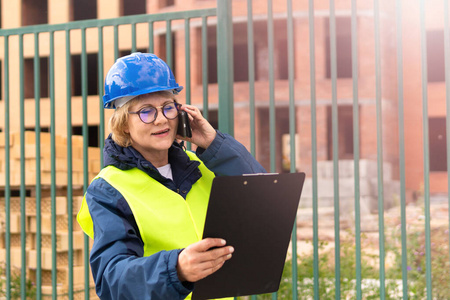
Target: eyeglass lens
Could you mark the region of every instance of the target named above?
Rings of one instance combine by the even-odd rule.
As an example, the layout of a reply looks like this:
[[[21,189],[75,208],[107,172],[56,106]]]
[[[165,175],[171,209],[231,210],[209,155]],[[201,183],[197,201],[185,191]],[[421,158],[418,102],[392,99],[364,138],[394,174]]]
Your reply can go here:
[[[139,112],[139,116],[141,120],[145,123],[151,123],[155,121],[157,117],[158,111],[158,109],[154,107],[148,107],[141,109]],[[178,114],[178,110],[175,103],[169,103],[162,106],[162,112],[165,117],[170,120],[176,118]]]

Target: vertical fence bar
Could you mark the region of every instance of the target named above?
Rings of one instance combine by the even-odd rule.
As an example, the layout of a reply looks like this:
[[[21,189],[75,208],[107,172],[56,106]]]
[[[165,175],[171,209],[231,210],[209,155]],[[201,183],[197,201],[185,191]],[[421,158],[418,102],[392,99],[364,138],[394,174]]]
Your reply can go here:
[[[173,70],[173,66],[172,47],[172,31],[171,20],[167,20],[166,23],[166,61],[169,67]]]
[[[50,107],[50,119],[51,149],[51,187],[50,191],[51,199],[51,233],[52,255],[52,299],[57,299],[57,277],[56,244],[57,240],[56,233],[56,165],[55,161],[56,155],[56,143],[55,138],[56,134],[55,111],[55,86],[54,82],[55,78],[54,73],[54,32],[50,30],[50,48],[49,71],[49,85]]]
[[[318,250],[319,246],[318,239],[318,195],[317,172],[317,137],[316,104],[316,87],[315,54],[315,33],[314,20],[315,22],[314,13],[314,0],[309,0],[308,12],[309,20],[309,42],[310,46],[309,50],[310,60],[310,86],[311,108],[311,133],[312,179],[312,197],[313,219],[313,253],[314,297],[315,300],[319,300],[319,255]]]
[[[72,172],[73,168],[72,163],[72,159],[68,159],[67,162],[68,177],[67,186],[67,200],[68,222],[68,267],[69,271],[68,284],[68,291],[69,299],[74,299],[73,288],[73,225],[73,189],[72,182],[73,184]],[[72,122],[71,93],[71,69],[70,34],[70,30],[65,30],[66,56],[66,98],[67,142],[67,157],[72,158]]]
[[[202,73],[202,80],[203,102],[203,115],[208,121],[209,119],[208,102],[208,36],[207,17],[202,17]]]
[[[403,83],[403,64],[402,21],[402,5],[401,0],[396,0],[396,16],[397,38],[397,62],[398,84],[398,108],[399,130],[399,161],[400,183],[400,198],[401,203],[400,207],[401,211],[401,232],[402,254],[402,281],[403,299],[408,300],[407,259],[407,242],[406,219],[406,197],[405,192],[406,188],[405,181],[405,155],[404,132],[404,106]]]
[[[218,83],[219,97],[219,112],[218,116],[219,120],[219,129],[223,132],[234,136],[234,107],[233,84],[233,36],[232,13],[231,1],[225,1],[217,0],[217,57],[222,58],[217,60]]]
[[[422,81],[422,87],[423,131],[423,149],[424,171],[424,196],[425,228],[426,268],[426,281],[427,299],[432,300],[431,252],[430,223],[431,220],[430,215],[430,191],[429,172],[430,168],[429,163],[429,146],[428,111],[428,98],[427,91],[428,93],[427,84],[428,80],[427,71],[427,50],[426,27],[425,18],[426,12],[425,5],[425,1],[421,0],[420,3],[421,49],[421,59]]]
[[[114,60],[117,60],[119,56],[119,38],[118,25],[114,25]]]
[[[4,96],[5,104],[4,102],[5,110],[5,262],[6,266],[5,275],[6,276],[5,285],[6,292],[5,293],[6,299],[11,299],[11,251],[10,214],[11,209],[10,206],[11,191],[10,184],[10,106],[9,83],[9,36],[5,36],[4,39]]]
[[[379,263],[380,285],[380,299],[385,299],[385,248],[384,225],[384,209],[383,164],[382,133],[383,135],[382,126],[382,104],[381,75],[381,66],[380,43],[380,35],[379,28],[380,30],[379,13],[379,5],[378,0],[374,0],[374,22],[375,44],[375,55],[376,99],[376,117],[377,139],[377,153],[378,187],[378,207],[379,229]]]
[[[35,137],[36,141],[35,145],[36,161],[36,182],[35,191],[36,195],[35,199],[36,207],[36,299],[41,299],[41,226],[41,180],[40,173],[41,175],[40,145],[41,128],[40,127],[40,70],[39,37],[39,33],[34,33],[34,87],[35,109]]]
[[[20,282],[21,284],[20,289],[21,299],[26,299],[26,234],[25,230],[26,222],[26,206],[25,165],[25,129],[24,122],[25,118],[24,109],[25,111],[24,104],[24,55],[23,34],[19,34],[19,58],[20,80],[20,150],[20,176],[21,180],[20,187],[20,208],[21,216],[20,220],[21,226],[21,232],[20,236],[21,242],[21,275]]]
[[[83,120],[82,124],[83,144],[83,181],[84,193],[89,185],[88,178],[88,144],[89,138],[88,134],[87,117],[87,99],[88,81],[87,64],[86,41],[86,28],[82,28],[82,51],[81,55],[82,95],[82,110]],[[89,298],[89,238],[86,234],[84,237],[85,265],[85,275],[84,273],[85,281],[85,299],[88,300]],[[115,52],[118,56],[118,45],[116,43],[115,47]],[[115,43],[119,40],[115,38]]]
[[[330,35],[330,50],[332,94],[332,135],[333,161],[334,207],[335,246],[335,299],[340,299],[340,235],[339,190],[339,160],[338,119],[337,88],[337,65],[336,42],[336,28],[335,7],[334,0],[329,0],[330,9],[329,27]]]
[[[253,156],[257,155],[256,154],[256,146],[255,113],[255,69],[254,46],[254,40],[253,17],[253,11],[252,0],[247,0],[247,34],[248,56],[248,69],[249,91],[249,98],[250,120],[250,151]]]
[[[273,10],[273,5],[272,0],[268,0],[268,19],[267,24],[268,28],[268,50],[269,54],[268,58],[269,68],[269,127],[270,153],[270,168],[271,172],[276,172],[276,142],[275,138],[276,132],[276,111],[275,102],[274,71],[274,33]]]
[[[153,22],[149,22],[148,24],[149,32],[149,45],[148,49],[149,53],[154,53],[154,27]]]
[[[190,77],[191,72],[190,51],[190,19],[186,17],[184,26],[185,28],[185,73],[186,81],[185,85],[186,91],[186,104],[190,105],[191,103],[191,75]],[[190,142],[188,142],[186,146],[188,150],[191,150],[191,146],[192,147]]]
[[[99,135],[100,157],[100,163],[103,167],[103,151],[105,140],[105,120],[104,113],[103,102],[102,98],[104,93],[103,79],[104,73],[104,57],[103,53],[104,49],[103,44],[103,27],[98,27],[98,49],[99,47],[98,56],[98,82],[99,104],[99,111],[100,115],[99,117],[100,121],[99,128]]]
[[[449,8],[448,1],[444,0],[444,37],[445,59],[445,73],[446,95],[446,131],[447,153],[447,164],[448,198],[449,208],[450,206],[450,158],[450,140],[450,41],[449,16],[448,12]],[[449,228],[449,242],[450,240],[450,226]],[[449,211],[449,224],[450,222],[450,209]]]
[[[132,42],[131,53],[136,52],[136,23],[132,23],[131,26],[132,31],[131,34],[132,38]]]
[[[294,58],[294,32],[292,0],[287,0],[287,31],[288,69],[289,91],[289,121],[290,143],[290,172],[293,173],[297,171],[296,166],[296,115],[294,82],[295,78],[294,67],[295,63]],[[298,277],[297,254],[297,218],[295,218],[292,234],[292,299],[298,299]]]
[[[186,84],[185,82],[186,88],[186,104],[191,104],[191,76],[190,50],[190,19],[186,17],[185,22],[185,61],[186,61],[185,66]]]
[[[362,292],[361,288],[362,282],[361,259],[361,235],[360,202],[360,170],[359,163],[360,157],[359,138],[360,134],[359,125],[359,105],[358,100],[359,96],[358,85],[358,50],[357,9],[356,0],[352,0],[351,32],[352,62],[352,72],[353,94],[353,138],[354,142],[353,146],[354,156],[354,184],[355,206],[355,262],[356,270],[355,268],[356,276],[356,299],[362,299]]]

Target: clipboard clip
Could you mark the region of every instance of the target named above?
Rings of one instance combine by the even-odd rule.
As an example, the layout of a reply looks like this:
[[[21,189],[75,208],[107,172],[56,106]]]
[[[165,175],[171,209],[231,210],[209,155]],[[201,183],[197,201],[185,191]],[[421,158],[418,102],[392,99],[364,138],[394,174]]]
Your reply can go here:
[[[279,173],[253,173],[251,174],[242,174],[242,176],[252,176],[267,175],[279,175]]]

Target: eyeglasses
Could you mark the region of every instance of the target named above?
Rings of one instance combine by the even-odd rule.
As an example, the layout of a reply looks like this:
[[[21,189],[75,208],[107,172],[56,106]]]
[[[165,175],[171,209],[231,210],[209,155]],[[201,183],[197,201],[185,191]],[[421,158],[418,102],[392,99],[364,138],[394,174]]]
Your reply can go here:
[[[142,122],[148,124],[153,123],[156,119],[158,115],[158,109],[161,108],[161,110],[164,116],[169,120],[175,119],[178,115],[180,109],[182,105],[178,103],[174,102],[171,102],[157,107],[151,106],[147,106],[142,108],[137,111],[133,112],[127,112],[130,114],[138,114],[139,117]]]

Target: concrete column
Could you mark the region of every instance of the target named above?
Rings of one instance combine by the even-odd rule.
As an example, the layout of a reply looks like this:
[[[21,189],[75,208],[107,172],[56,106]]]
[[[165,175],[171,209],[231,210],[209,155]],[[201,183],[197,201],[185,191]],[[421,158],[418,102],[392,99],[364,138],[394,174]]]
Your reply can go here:
[[[53,24],[64,23],[71,21],[69,20],[70,4],[71,0],[48,0],[48,20],[49,24]]]
[[[22,2],[20,1],[2,1],[1,3],[2,7],[1,12],[2,10],[2,22],[1,27],[5,29],[8,28],[16,28],[21,26],[21,22],[22,18],[21,14]]]
[[[120,4],[121,0],[97,0],[97,9],[98,19],[100,19],[115,18],[120,16]]]

